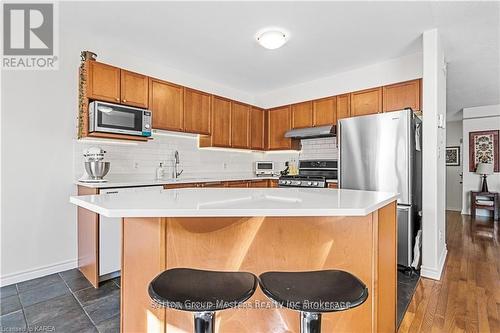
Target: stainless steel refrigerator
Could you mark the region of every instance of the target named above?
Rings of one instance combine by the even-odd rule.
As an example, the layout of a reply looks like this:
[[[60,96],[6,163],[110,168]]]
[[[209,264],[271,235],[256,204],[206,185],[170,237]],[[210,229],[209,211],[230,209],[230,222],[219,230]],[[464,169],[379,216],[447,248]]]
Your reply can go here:
[[[409,109],[399,111],[349,118],[340,120],[338,124],[339,162],[339,187],[345,189],[352,189],[394,192],[399,193],[397,213],[398,227],[398,264],[409,267],[413,259],[414,238],[420,226],[422,195],[422,140],[421,136],[422,121]]]

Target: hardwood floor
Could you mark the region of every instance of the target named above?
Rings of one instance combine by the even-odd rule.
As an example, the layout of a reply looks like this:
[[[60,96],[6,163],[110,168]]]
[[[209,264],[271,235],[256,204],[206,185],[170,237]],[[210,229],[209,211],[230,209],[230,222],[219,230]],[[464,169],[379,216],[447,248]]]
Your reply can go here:
[[[422,278],[400,326],[398,333],[413,332],[482,332],[500,333],[500,241],[499,223],[484,219],[471,220],[470,216],[461,216],[459,212],[453,212],[447,211],[447,236],[448,256],[441,282]]]

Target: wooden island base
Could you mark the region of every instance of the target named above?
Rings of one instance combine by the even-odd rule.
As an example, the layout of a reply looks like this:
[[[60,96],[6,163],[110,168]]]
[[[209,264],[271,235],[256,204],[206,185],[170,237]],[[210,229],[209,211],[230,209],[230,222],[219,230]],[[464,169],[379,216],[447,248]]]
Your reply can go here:
[[[360,278],[369,288],[369,297],[363,305],[348,311],[324,314],[322,321],[323,332],[396,332],[396,206],[394,202],[366,216],[340,217],[269,217],[123,218],[123,240],[121,304],[121,332],[193,332],[193,314],[174,310],[155,308],[148,295],[147,288],[150,281],[159,273],[166,269],[180,267],[232,271],[248,271],[257,275],[266,271],[290,271],[332,269],[340,269],[348,271]],[[258,303],[270,304],[261,291],[257,290],[256,294],[247,303],[254,308],[224,310],[217,313],[216,322],[216,332],[222,333],[245,332],[299,332],[299,316],[297,312],[282,308],[256,308]]]

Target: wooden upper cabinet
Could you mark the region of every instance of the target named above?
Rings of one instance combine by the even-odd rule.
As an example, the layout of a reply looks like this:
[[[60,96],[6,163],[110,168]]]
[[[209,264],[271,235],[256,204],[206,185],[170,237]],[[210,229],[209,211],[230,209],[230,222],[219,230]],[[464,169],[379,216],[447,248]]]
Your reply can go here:
[[[306,102],[299,103],[291,105],[292,123],[292,128],[296,128],[313,127],[313,104],[310,100]]]
[[[168,82],[150,78],[149,90],[150,94],[150,101],[149,105],[152,112],[153,129],[159,129],[177,131],[183,131],[183,90],[182,86],[176,85]]]
[[[116,103],[120,103],[120,68],[101,63],[94,61],[88,61],[88,71],[87,94],[88,98]]]
[[[378,88],[369,89],[355,92],[351,93],[351,116],[359,116],[363,115],[374,114],[382,112],[382,87],[376,87]]]
[[[231,103],[229,100],[215,96],[213,96],[212,103],[212,114],[211,141],[211,145],[219,147],[231,147]]]
[[[210,94],[209,94],[184,87],[184,131],[194,133],[209,135],[210,133],[210,122],[211,118],[210,114],[211,100]]]
[[[266,111],[255,107],[251,107],[250,114],[250,148],[257,150],[265,150],[265,137],[264,133],[265,125],[264,127],[265,121],[265,115]]]
[[[416,111],[420,111],[420,80],[414,80],[386,86],[383,87],[383,110],[384,112],[400,110],[409,107]]]
[[[333,125],[336,124],[337,116],[337,101],[336,97],[328,97],[330,98],[325,98],[313,101],[313,126]]]
[[[284,106],[286,107],[281,107],[270,110],[267,112],[268,120],[268,149],[272,150],[287,149],[291,149],[291,139],[285,138],[285,134],[291,127],[291,111],[289,106]]]
[[[345,94],[337,96],[336,97],[336,103],[337,109],[336,107],[337,117],[337,121],[344,118],[348,118],[351,116],[350,99],[350,94]]]
[[[231,147],[238,148],[244,148],[242,149],[250,148],[249,136],[250,134],[250,106],[248,105],[232,101],[231,104]]]
[[[121,103],[124,104],[142,108],[148,108],[148,77],[140,74],[124,70],[121,70]]]

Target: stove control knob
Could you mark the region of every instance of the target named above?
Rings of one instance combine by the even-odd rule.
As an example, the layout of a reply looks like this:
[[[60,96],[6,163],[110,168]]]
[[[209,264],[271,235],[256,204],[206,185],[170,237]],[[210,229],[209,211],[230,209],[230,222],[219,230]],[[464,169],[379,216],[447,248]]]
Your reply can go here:
[[[313,185],[313,182],[309,181],[307,184],[310,186]]]
[[[318,182],[313,182],[313,184],[311,185],[318,186]]]

